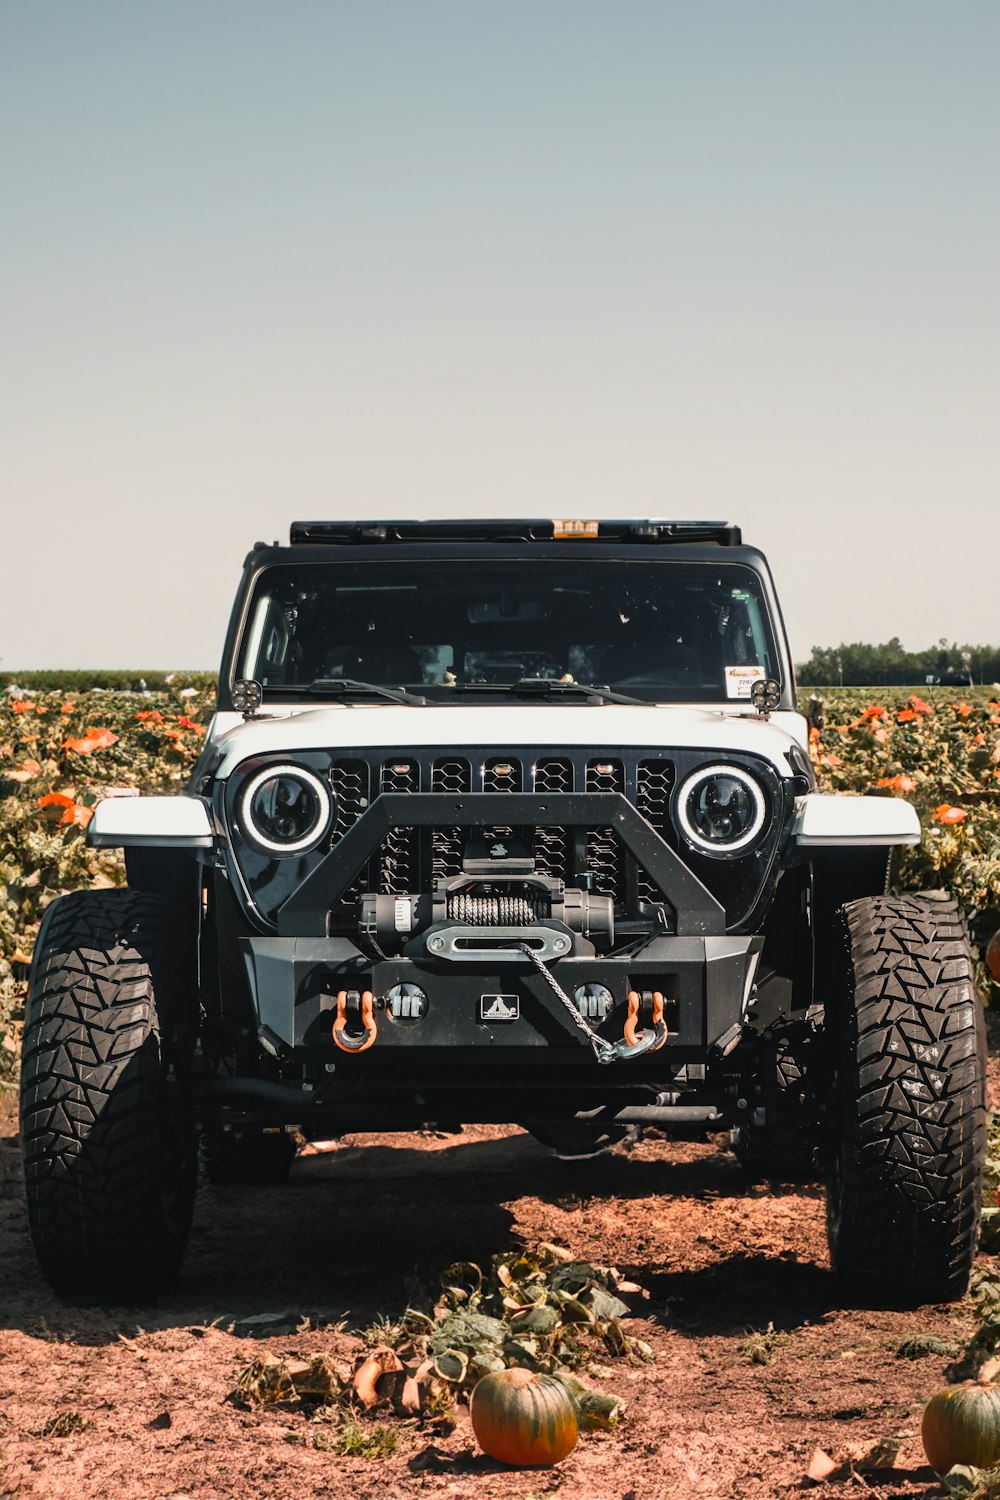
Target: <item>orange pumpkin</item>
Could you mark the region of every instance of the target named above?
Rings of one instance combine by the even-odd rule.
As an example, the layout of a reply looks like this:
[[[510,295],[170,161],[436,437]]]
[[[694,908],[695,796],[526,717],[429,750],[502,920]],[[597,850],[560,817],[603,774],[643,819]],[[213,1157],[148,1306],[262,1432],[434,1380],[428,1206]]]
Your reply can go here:
[[[578,1439],[578,1424],[575,1405],[565,1386],[554,1377],[520,1368],[513,1368],[485,1375],[473,1388],[470,1403],[470,1413],[473,1430],[482,1449],[491,1457],[514,1466],[550,1466],[559,1462],[572,1451]]]
[[[938,1473],[946,1473],[955,1463],[986,1469],[1000,1463],[1000,1386],[972,1380],[941,1390],[932,1397],[924,1411],[922,1426],[923,1445],[930,1464]]]

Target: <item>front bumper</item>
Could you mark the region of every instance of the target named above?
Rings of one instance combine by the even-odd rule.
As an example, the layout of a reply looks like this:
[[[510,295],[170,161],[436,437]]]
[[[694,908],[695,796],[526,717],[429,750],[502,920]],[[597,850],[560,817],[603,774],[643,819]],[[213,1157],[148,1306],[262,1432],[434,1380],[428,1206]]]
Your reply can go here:
[[[343,991],[371,992],[377,1037],[364,1054],[365,1066],[412,1064],[432,1059],[436,1067],[474,1062],[499,1067],[593,1067],[595,1056],[584,1035],[529,961],[488,964],[395,958],[375,962],[345,938],[253,936],[240,940],[258,1025],[290,1055],[338,1057],[332,1034],[338,994]],[[552,962],[549,970],[568,995],[587,984],[602,985],[614,1000],[606,1019],[590,1023],[610,1042],[622,1037],[629,991],[663,994],[669,1040],[659,1052],[619,1066],[662,1072],[662,1064],[705,1059],[726,1046],[744,1015],[762,943],[761,937],[667,935],[651,939],[632,955],[566,957]],[[417,985],[427,1000],[422,1017],[393,1018],[386,998],[395,986]],[[490,1003],[496,997],[506,997],[500,1008]]]

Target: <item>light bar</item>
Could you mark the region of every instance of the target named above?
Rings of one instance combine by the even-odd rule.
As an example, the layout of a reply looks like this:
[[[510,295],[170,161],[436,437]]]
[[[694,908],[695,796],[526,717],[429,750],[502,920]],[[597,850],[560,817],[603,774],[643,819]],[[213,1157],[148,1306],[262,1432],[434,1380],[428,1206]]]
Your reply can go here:
[[[412,542],[541,542],[584,540],[593,542],[691,544],[737,546],[742,543],[740,527],[723,521],[648,519],[492,519],[484,520],[394,520],[296,521],[291,524],[290,539],[293,546],[308,544],[342,544],[371,545]]]

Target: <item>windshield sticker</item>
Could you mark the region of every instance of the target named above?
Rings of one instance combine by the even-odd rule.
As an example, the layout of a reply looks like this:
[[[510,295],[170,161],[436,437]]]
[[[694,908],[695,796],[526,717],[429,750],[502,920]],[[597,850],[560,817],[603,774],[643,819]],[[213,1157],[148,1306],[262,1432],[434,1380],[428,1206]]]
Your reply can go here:
[[[765,677],[764,669],[759,665],[744,665],[742,666],[726,666],[724,670],[725,674],[726,692],[727,698],[749,700],[753,683]]]

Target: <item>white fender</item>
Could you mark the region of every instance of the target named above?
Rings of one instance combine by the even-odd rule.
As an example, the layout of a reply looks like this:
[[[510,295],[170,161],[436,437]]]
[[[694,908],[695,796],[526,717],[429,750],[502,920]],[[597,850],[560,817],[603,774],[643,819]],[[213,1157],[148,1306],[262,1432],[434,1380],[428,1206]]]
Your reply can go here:
[[[128,798],[116,797],[105,799],[96,805],[88,830],[88,842],[95,847],[167,847],[212,848],[213,835],[206,804],[197,798],[184,795]]]
[[[797,799],[792,838],[800,846],[887,846],[920,844],[921,832],[917,811],[907,802],[898,798],[811,793]]]

